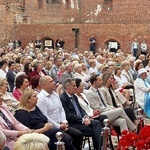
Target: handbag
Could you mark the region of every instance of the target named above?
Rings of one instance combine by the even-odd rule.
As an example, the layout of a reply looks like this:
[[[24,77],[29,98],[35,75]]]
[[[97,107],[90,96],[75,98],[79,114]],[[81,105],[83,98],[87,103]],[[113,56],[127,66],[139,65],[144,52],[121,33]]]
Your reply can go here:
[[[134,86],[132,85],[128,85],[123,88],[125,89],[134,89]]]

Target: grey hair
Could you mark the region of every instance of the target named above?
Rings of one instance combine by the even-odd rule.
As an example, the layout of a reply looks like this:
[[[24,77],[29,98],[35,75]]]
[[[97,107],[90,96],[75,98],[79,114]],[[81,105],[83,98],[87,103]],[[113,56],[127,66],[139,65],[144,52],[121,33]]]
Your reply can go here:
[[[76,80],[72,78],[68,78],[63,82],[63,86],[65,90],[66,89],[68,84],[70,84],[74,81]]]
[[[72,63],[73,62],[67,62],[67,64],[65,66],[66,70]]]

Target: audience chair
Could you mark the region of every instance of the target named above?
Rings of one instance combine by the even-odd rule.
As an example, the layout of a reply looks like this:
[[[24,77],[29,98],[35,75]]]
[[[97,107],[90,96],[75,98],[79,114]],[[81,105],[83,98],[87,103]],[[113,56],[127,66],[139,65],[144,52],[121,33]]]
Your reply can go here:
[[[86,141],[87,141],[89,148],[89,150],[93,149],[92,148],[90,141],[91,136],[86,135],[84,136],[83,137],[83,143],[82,147],[84,148]]]
[[[119,136],[121,136],[120,126],[119,128],[119,126],[113,126],[113,128],[117,135],[118,143],[120,139],[119,140]]]

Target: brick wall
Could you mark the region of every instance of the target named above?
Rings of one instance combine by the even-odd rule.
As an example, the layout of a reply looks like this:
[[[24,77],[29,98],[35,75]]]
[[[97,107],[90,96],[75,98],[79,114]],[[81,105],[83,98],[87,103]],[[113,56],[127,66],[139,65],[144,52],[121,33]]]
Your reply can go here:
[[[54,41],[60,37],[66,42],[65,47],[69,50],[74,50],[75,42],[75,35],[71,28],[79,28],[78,45],[79,50],[84,51],[89,49],[89,45],[88,40],[91,34],[95,35],[97,42],[97,48],[104,48],[106,42],[111,39],[119,42],[121,49],[127,52],[130,50],[130,45],[136,36],[140,44],[144,38],[150,48],[149,33],[150,27],[149,23],[150,17],[150,10],[149,12],[150,0],[138,0],[134,1],[130,0],[123,1],[117,0],[78,0],[60,0],[60,4],[46,4],[46,0],[25,0],[25,11],[20,11],[15,8],[14,7],[14,11],[8,11],[6,5],[5,1],[0,1],[0,6],[3,11],[0,11],[0,16],[3,23],[0,23],[1,33],[0,44],[5,45],[9,38],[15,39],[17,36],[21,40],[24,46],[28,43],[29,39],[35,40],[36,36],[39,35],[41,39],[48,37],[54,40]],[[13,1],[8,0],[9,3]]]

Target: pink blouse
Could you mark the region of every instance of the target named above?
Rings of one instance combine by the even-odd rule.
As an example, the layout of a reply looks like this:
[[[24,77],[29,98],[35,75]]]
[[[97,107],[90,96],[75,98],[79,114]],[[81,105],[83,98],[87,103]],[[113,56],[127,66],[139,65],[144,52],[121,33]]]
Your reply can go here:
[[[17,88],[15,88],[15,89],[12,94],[13,94],[14,97],[19,101],[20,101],[20,98],[22,94],[21,90]]]

